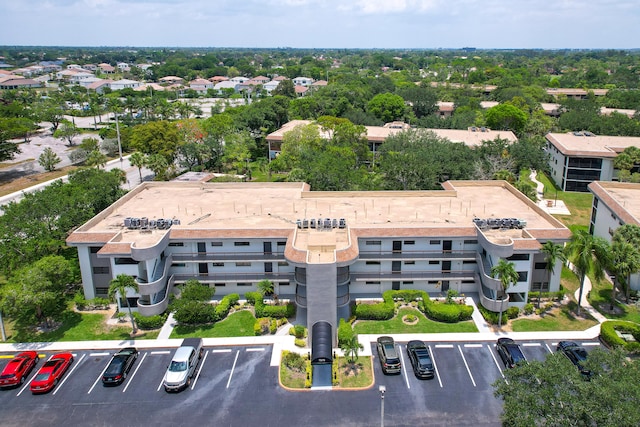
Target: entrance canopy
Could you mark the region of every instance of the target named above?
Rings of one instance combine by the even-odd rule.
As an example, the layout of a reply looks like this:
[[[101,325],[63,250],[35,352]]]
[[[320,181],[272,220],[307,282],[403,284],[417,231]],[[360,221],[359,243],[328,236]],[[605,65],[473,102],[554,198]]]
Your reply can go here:
[[[311,364],[332,364],[332,327],[330,323],[325,321],[317,321],[312,327],[312,344],[311,351],[312,353]]]

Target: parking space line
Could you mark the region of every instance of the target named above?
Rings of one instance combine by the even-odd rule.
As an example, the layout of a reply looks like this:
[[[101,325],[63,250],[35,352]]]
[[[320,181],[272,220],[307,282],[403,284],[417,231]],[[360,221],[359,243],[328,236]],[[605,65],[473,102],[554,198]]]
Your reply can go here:
[[[162,378],[158,386],[156,391],[159,392],[163,384],[164,380],[166,376],[166,370],[165,373]]]
[[[431,346],[428,346],[430,355],[431,355],[433,365],[441,388],[443,387],[442,383],[436,363],[434,354],[431,349]]]
[[[404,378],[408,389],[410,389],[410,385],[407,374],[405,361],[404,360],[402,349],[402,348],[398,343],[398,348],[401,361],[402,371],[403,369]]]
[[[494,362],[500,373],[502,377],[503,379],[504,377],[504,375],[502,370],[494,354],[491,350],[491,346],[489,345],[488,344],[487,348],[494,361]]]
[[[437,344],[436,343],[435,348],[452,348],[454,347],[453,344]]]
[[[168,350],[164,351],[151,351],[150,354],[152,355],[169,354],[170,354],[170,351]]]
[[[522,343],[521,345],[524,347],[536,347],[541,346],[541,344],[536,342],[531,343],[527,342],[529,343]]]
[[[248,348],[244,351],[249,352],[260,352],[265,351],[265,348]]]
[[[200,374],[205,362],[208,355],[208,351],[205,351],[204,357],[202,359],[200,363],[200,366],[196,374],[196,376],[191,387],[191,390],[193,390],[195,386],[200,375]]]
[[[230,349],[214,349],[210,351],[213,353],[231,353],[232,350]]]
[[[88,391],[87,394],[90,394],[101,378],[104,374],[109,365],[110,361],[108,361],[104,368],[91,387]]]
[[[479,348],[483,347],[483,344],[477,343],[475,344],[464,344],[464,347],[467,348]]]
[[[588,346],[600,346],[600,343],[598,342],[584,342],[580,344],[585,347]]]
[[[551,349],[547,343],[545,343],[545,345],[547,349],[549,352],[549,353],[553,353],[552,349]]]
[[[236,353],[236,355],[234,361],[229,377],[226,387],[227,388],[229,388],[230,383],[234,372],[237,361],[239,354],[239,349]]]
[[[142,358],[138,363],[138,365],[134,371],[134,372],[129,378],[126,385],[125,386],[122,391],[124,393],[127,389],[128,388],[143,362],[147,355],[147,353],[145,352]]]
[[[110,354],[111,353],[105,352],[101,352],[103,353],[90,353],[89,356],[91,357],[106,356]]]
[[[472,374],[462,351],[462,347],[459,345],[458,344],[458,348],[464,363],[468,373],[471,379],[473,386],[476,387],[476,384]]]
[[[52,394],[55,395],[60,389],[64,384],[66,381],[76,369],[82,361],[86,356],[86,353],[82,355],[82,357],[75,364],[69,372],[67,372],[63,380],[58,384],[56,388],[53,392]]]

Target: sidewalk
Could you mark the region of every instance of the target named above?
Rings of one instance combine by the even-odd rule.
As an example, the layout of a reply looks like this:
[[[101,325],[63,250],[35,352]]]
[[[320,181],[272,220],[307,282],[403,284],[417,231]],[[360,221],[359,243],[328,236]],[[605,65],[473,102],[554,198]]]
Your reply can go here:
[[[564,203],[564,201],[555,199],[553,200],[548,199],[544,199],[544,184],[537,180],[537,171],[532,169],[529,177],[536,185],[536,191],[537,205],[546,212],[550,214],[561,215],[571,215],[571,213]]]

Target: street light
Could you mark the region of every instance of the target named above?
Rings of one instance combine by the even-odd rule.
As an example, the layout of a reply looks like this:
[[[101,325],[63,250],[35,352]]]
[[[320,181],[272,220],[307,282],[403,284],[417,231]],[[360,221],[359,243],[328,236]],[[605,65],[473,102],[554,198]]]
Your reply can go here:
[[[380,393],[381,397],[381,415],[380,413],[381,418],[380,423],[381,421],[381,427],[384,427],[384,396],[386,389],[386,388],[384,385],[380,385],[379,388]]]

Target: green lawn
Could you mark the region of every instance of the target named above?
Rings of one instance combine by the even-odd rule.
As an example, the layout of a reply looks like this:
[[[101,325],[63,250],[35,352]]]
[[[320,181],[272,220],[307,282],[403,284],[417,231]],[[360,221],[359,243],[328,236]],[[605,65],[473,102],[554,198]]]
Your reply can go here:
[[[254,332],[253,328],[256,319],[253,314],[247,310],[241,310],[230,315],[225,319],[212,325],[196,326],[176,326],[171,334],[171,338],[180,338],[199,337],[206,338],[223,337],[246,336],[254,336]]]
[[[405,307],[400,309],[397,315],[392,319],[385,321],[373,321],[361,320],[356,322],[354,326],[355,334],[418,333],[436,333],[459,332],[478,332],[477,328],[472,320],[455,323],[446,323],[433,321],[427,318],[417,309]],[[417,324],[413,325],[407,325],[402,321],[402,317],[407,314],[412,314],[417,316],[419,320]]]
[[[30,330],[17,330],[13,329],[9,334],[8,341],[13,342],[42,342],[65,341],[111,340],[130,340],[131,325],[127,323],[122,326],[113,326],[105,324],[106,316],[101,313],[81,313],[69,311],[63,314],[62,325],[54,331],[40,333]],[[135,339],[154,339],[158,336],[159,330],[146,332]]]
[[[512,330],[516,332],[545,331],[574,331],[585,330],[599,323],[592,319],[583,319],[577,318],[572,314],[571,309],[577,306],[573,302],[568,305],[564,305],[559,309],[548,312],[540,319],[525,319],[515,320],[510,322]]]
[[[563,201],[571,213],[571,215],[557,215],[556,217],[574,232],[578,229],[588,229],[590,219],[593,197],[591,193],[571,192],[564,192],[559,190],[546,174],[538,171],[537,179],[544,184],[544,198],[550,200],[558,199]]]
[[[640,310],[633,304],[625,304],[615,303],[618,312],[612,313],[610,309],[611,305],[611,300],[612,286],[608,281],[596,282],[592,279],[592,289],[589,295],[589,301],[593,307],[603,314],[606,318],[617,320],[623,320],[640,323]]]
[[[338,357],[338,387],[349,388],[366,388],[372,385],[374,380],[371,357],[365,356],[359,356],[354,364],[349,363],[345,357]]]

